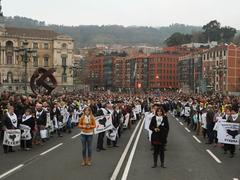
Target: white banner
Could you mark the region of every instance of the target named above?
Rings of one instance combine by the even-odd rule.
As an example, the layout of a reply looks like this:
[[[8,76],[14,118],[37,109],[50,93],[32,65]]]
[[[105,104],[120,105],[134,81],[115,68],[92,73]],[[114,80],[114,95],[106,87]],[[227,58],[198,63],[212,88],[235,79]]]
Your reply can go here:
[[[32,139],[31,134],[30,130],[31,132],[31,128],[30,127],[26,125],[20,124],[20,130],[22,130],[21,136],[21,140],[28,140]]]
[[[96,128],[94,129],[94,133],[96,134],[109,130],[113,128],[112,124],[112,120],[111,115],[103,115],[105,116],[100,116],[96,117]]]
[[[118,128],[114,128],[112,129],[108,131],[107,130],[106,136],[107,138],[113,141],[115,141],[117,137],[118,133]]]
[[[125,120],[123,126],[124,129],[128,128],[129,119],[130,115],[128,112],[125,116]]]
[[[5,130],[4,135],[3,145],[12,146],[18,146],[20,145],[21,131],[22,130],[18,129],[16,130]]]
[[[217,133],[218,141],[219,143],[230,144],[239,145],[240,138],[239,125],[238,123],[221,122],[221,120],[218,125],[218,135]]]

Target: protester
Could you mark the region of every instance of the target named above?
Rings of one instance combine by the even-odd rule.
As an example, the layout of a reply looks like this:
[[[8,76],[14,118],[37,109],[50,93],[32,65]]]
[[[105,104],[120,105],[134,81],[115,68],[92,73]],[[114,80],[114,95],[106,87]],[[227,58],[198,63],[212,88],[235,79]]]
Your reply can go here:
[[[84,166],[86,165],[91,166],[92,162],[92,147],[93,131],[96,126],[95,118],[94,117],[90,108],[88,107],[84,109],[83,114],[80,119],[79,121],[79,125],[78,126],[81,130],[82,151],[82,156],[83,160],[82,161],[82,165]],[[87,155],[88,153],[88,157]]]
[[[24,137],[27,139],[21,140],[21,148],[28,151],[28,149],[29,151],[31,147],[32,149],[32,144],[33,132],[35,125],[35,121],[32,115],[32,113],[30,109],[26,109],[24,114],[23,114],[22,118],[20,122],[20,128],[22,124],[23,125],[28,128],[29,128],[29,131],[26,131],[30,133],[25,134],[30,137]],[[23,129],[22,132],[23,134]]]
[[[9,106],[7,110],[7,112],[5,116],[3,118],[3,130],[5,131],[9,130],[18,129],[19,124],[17,118],[16,114],[14,112],[14,108],[13,106]],[[4,153],[15,152],[15,150],[13,150],[12,146],[4,145],[3,144]]]
[[[152,132],[151,139],[152,145],[153,143],[154,151],[153,155],[154,165],[151,167],[153,168],[157,167],[157,163],[158,155],[160,155],[161,167],[164,168],[165,168],[164,159],[165,158],[164,151],[165,146],[167,142],[167,137],[169,129],[168,119],[166,115],[165,114],[164,109],[161,107],[157,109],[154,117],[152,119],[149,128]]]

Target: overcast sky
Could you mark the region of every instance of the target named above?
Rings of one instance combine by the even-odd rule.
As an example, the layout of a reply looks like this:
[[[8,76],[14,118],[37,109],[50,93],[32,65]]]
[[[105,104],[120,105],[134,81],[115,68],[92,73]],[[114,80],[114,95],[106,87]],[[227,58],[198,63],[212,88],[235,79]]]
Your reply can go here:
[[[202,26],[212,20],[217,19],[223,26],[228,25],[240,29],[240,0],[2,0],[3,10],[5,16],[13,16],[18,15],[44,21],[49,24],[80,25],[103,25],[116,24],[128,26],[130,25],[147,26],[166,26],[175,23],[179,23]]]

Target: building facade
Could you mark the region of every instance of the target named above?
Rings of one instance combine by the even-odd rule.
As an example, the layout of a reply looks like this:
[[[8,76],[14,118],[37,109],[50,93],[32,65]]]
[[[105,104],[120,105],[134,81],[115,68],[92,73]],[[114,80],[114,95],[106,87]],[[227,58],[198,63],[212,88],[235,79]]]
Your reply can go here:
[[[30,92],[29,82],[32,75],[35,70],[40,67],[43,67],[47,69],[51,68],[55,68],[56,72],[55,71],[54,75],[58,83],[57,90],[67,90],[72,88],[73,82],[72,72],[73,56],[74,43],[72,38],[62,35],[50,30],[33,29],[10,27],[6,27],[5,28],[3,24],[0,33],[0,73],[1,91],[5,90],[10,91],[15,91],[20,92],[24,91],[25,75],[25,68],[22,61],[21,57],[17,54],[18,49],[22,48],[23,44],[27,42],[27,46],[24,48],[32,49],[36,50],[36,54],[28,57],[27,70],[27,91]]]
[[[216,92],[226,94],[239,95],[240,89],[240,55],[240,47],[237,46],[233,44],[229,44],[231,45],[220,45],[210,49],[206,51],[202,54],[203,64],[203,76],[206,80],[207,84],[207,88],[214,92]]]

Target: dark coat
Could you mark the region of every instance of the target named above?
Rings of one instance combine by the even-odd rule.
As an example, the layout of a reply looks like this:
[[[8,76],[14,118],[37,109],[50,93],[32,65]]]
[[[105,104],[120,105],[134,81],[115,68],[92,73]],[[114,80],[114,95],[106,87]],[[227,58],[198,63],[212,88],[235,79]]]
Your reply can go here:
[[[37,125],[47,126],[46,125],[47,119],[47,115],[45,111],[43,110],[42,114],[38,117],[36,117],[36,121]],[[35,114],[36,116],[36,113]]]
[[[115,128],[117,128],[120,124],[120,120],[122,116],[122,114],[120,111],[118,114],[118,112],[114,110],[113,114],[112,115],[112,123]]]
[[[23,122],[22,123],[22,118],[19,123],[25,125],[29,126],[31,129],[32,131],[34,129],[35,125],[35,121],[33,117],[32,117],[28,119]]]
[[[162,121],[160,125],[161,126],[157,126],[157,122],[156,117],[155,115],[151,120],[149,128],[152,132],[151,138],[151,142],[154,144],[166,144],[167,142],[167,138],[169,130],[169,125],[167,116],[164,116]],[[159,132],[155,132],[154,130],[155,128],[159,128],[160,130]]]
[[[14,127],[12,123],[10,118],[9,118],[7,114],[5,114],[3,118],[2,125],[3,123],[3,128],[6,129],[4,128],[9,129],[18,129]],[[19,122],[17,126],[18,128],[19,124]]]

